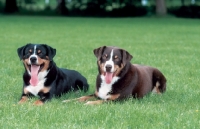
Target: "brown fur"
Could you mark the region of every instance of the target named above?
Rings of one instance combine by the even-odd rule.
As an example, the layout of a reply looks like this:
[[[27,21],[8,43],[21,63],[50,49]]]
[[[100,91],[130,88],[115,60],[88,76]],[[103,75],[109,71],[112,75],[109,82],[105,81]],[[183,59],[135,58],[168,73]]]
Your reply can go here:
[[[84,96],[74,100],[82,101],[86,101],[92,98],[92,97],[99,98],[101,99],[99,95],[99,88],[101,87],[102,81],[101,76],[104,76],[105,71],[104,70],[105,61],[110,60],[106,58],[110,55],[110,54],[113,49],[113,57],[111,57],[114,63],[114,71],[115,71],[113,76],[119,77],[119,79],[112,85],[112,89],[108,94],[108,98],[103,100],[94,101],[90,101],[85,104],[89,105],[100,104],[107,101],[114,100],[119,100],[130,97],[137,98],[141,98],[152,91],[155,87],[156,93],[161,93],[165,92],[166,88],[166,79],[162,73],[157,69],[149,66],[145,66],[136,64],[131,64],[130,61],[132,59],[132,55],[131,55],[126,51],[122,49],[115,47],[108,47],[104,46],[94,50],[94,53],[97,58],[98,69],[99,73],[97,76],[96,83],[96,87],[95,94],[90,95],[88,96]]]

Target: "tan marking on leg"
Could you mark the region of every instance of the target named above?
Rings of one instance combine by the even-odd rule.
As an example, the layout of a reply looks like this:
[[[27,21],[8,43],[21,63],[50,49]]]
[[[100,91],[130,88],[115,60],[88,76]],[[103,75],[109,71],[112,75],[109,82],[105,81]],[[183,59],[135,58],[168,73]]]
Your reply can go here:
[[[50,87],[45,87],[41,89],[40,92],[47,93],[50,91]]]
[[[107,99],[110,100],[115,100],[119,98],[120,94],[115,94],[113,95],[109,95],[111,96]]]
[[[94,98],[94,95],[92,94],[93,95],[83,96],[79,98],[72,99],[61,101],[63,102],[67,102],[76,101],[83,102],[88,100],[89,99]]]
[[[102,104],[102,103],[107,101],[116,100],[118,97],[119,99],[120,94],[114,94],[116,95],[112,95],[106,100],[99,100],[93,101],[89,101],[86,103],[84,104],[87,105],[97,105]]]
[[[24,94],[28,94],[29,93],[28,89],[27,91],[25,87],[24,90]]]
[[[104,100],[98,100],[94,101],[89,101],[83,105],[98,105],[103,103],[104,102],[106,101]]]
[[[20,104],[25,103],[28,99],[28,97],[27,96],[23,96],[19,102],[17,103]]]
[[[38,100],[34,102],[34,105],[38,106],[42,106],[44,103],[40,100]]]
[[[96,89],[95,94],[98,98],[98,93]]]
[[[93,98],[95,96],[83,96],[77,99],[79,100],[77,101],[82,102],[87,101],[89,99]]]
[[[156,87],[155,85],[152,91],[154,93],[161,94],[161,93],[159,89],[160,84],[157,80],[156,85]]]

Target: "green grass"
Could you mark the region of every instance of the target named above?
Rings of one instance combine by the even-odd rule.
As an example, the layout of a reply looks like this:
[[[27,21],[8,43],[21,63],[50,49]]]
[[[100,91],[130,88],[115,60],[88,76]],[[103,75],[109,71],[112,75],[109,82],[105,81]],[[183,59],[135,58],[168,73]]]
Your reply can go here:
[[[57,128],[82,129],[117,129],[132,129],[136,128],[141,129],[195,129],[199,128],[200,122],[200,91],[199,87],[200,79],[200,49],[200,27],[199,20],[187,19],[165,18],[101,18],[67,18],[55,17],[1,16],[0,21],[0,55],[1,59],[0,68],[0,117],[0,128],[5,129],[37,129],[53,129]],[[73,98],[93,93],[95,88],[95,80],[97,73],[96,59],[92,50],[103,45],[111,45],[120,47],[130,52],[134,57],[131,62],[134,63],[150,65],[158,68],[163,72],[167,79],[167,90],[165,94],[161,95],[157,95],[151,94],[140,100],[129,99],[123,102],[114,102],[106,104],[94,106],[87,106],[77,102],[63,103],[61,101],[66,99]],[[61,98],[55,98],[43,106],[37,107],[32,104],[37,98],[32,99],[24,105],[18,105],[17,103],[20,97],[22,88],[22,76],[24,69],[17,55],[16,49],[29,42],[36,43],[45,43],[57,49],[57,54],[54,59],[58,66],[80,71],[88,80],[90,87],[88,93],[75,94],[71,93],[63,95]]]

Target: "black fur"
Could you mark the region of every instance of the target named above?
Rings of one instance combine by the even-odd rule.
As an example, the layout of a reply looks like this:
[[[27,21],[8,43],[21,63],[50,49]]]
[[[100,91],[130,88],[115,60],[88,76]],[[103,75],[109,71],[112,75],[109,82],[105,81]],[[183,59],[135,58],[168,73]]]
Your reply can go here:
[[[45,77],[46,79],[44,83],[44,87],[36,94],[40,97],[40,101],[43,103],[50,99],[54,96],[60,96],[64,93],[66,93],[70,91],[82,90],[85,92],[88,90],[89,86],[85,77],[84,77],[78,72],[74,70],[71,70],[62,68],[58,68],[53,60],[53,58],[56,54],[56,50],[49,46],[44,44],[28,44],[24,46],[17,49],[17,52],[20,59],[24,61],[25,71],[23,75],[23,81],[24,81],[22,94],[20,102],[23,102],[23,97],[33,96],[33,95],[29,90],[28,92],[26,88],[31,85],[29,81],[30,81],[31,77],[28,71],[26,66],[26,62],[30,57],[33,53],[31,55],[30,50],[34,50],[34,46],[36,45],[37,46],[37,50],[43,51],[39,54],[37,54],[37,58],[49,62],[46,71],[48,71],[47,75]],[[45,90],[48,89],[50,90]]]

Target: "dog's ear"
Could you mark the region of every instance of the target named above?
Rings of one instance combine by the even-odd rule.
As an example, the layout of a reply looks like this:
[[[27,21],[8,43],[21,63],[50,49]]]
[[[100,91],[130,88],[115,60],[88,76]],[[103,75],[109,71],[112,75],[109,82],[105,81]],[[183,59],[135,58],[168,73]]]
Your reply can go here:
[[[53,48],[45,44],[41,44],[46,48],[47,52],[47,56],[48,56],[50,61],[52,61],[54,56],[56,55],[56,49]]]
[[[122,57],[122,62],[124,66],[128,63],[126,62],[131,62],[129,61],[133,58],[132,55],[131,55],[125,50],[121,49]]]
[[[94,54],[97,58],[99,61],[101,57],[104,49],[107,47],[105,46],[101,46],[103,47],[100,47],[96,49],[93,50]]]
[[[20,59],[21,61],[23,59],[25,48],[31,44],[29,42],[28,44],[17,49],[17,52]]]

